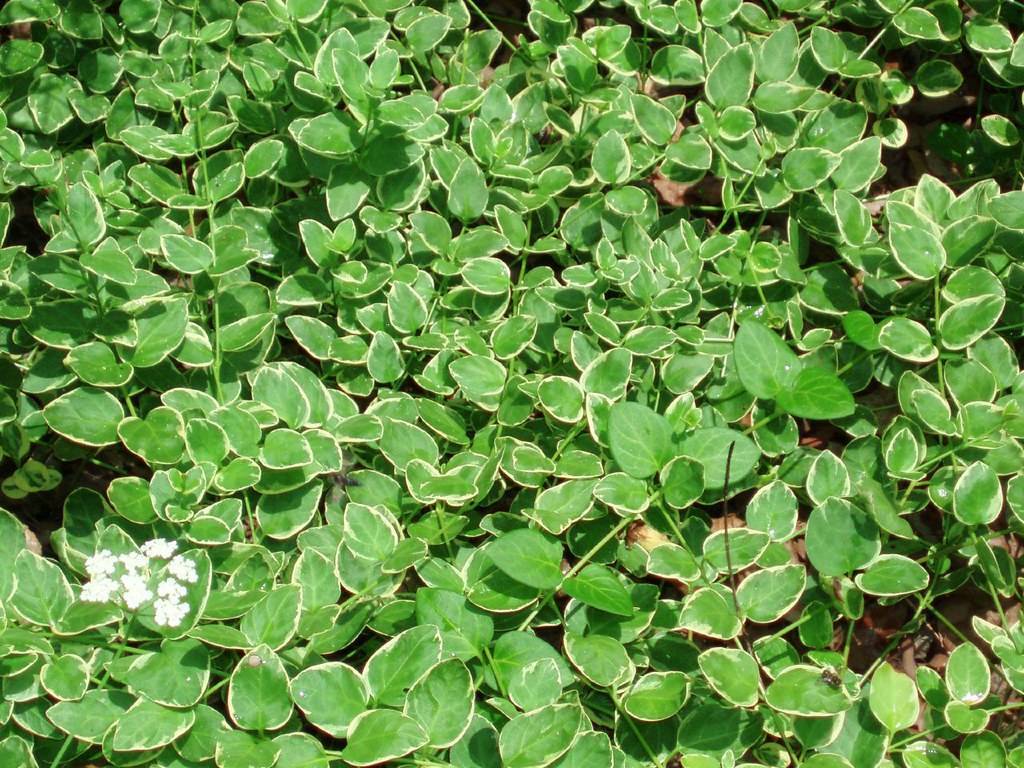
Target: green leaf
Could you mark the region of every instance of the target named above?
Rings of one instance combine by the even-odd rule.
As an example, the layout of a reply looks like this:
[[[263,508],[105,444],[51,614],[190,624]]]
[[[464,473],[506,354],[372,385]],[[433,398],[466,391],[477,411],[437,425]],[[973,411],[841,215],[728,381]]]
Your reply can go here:
[[[291,699],[309,722],[334,738],[345,738],[352,721],[367,708],[369,697],[364,681],[355,670],[342,662],[326,662],[306,668],[290,680],[289,688]]]
[[[464,222],[468,223],[476,220],[481,216],[486,208],[488,200],[488,193],[486,180],[478,165],[471,158],[466,158],[459,165],[449,185],[448,200],[448,207],[452,214]]]
[[[807,525],[805,544],[810,562],[823,576],[838,576],[848,574],[872,561],[879,553],[881,546],[879,528],[866,512],[846,500],[831,498],[812,510]]]
[[[583,636],[570,632],[565,635],[565,652],[569,659],[590,682],[601,687],[607,687],[625,682],[633,676],[634,668],[624,647],[614,638],[602,635],[589,635]]]
[[[227,698],[227,706],[232,719],[240,728],[259,731],[274,730],[283,726],[292,715],[292,704],[289,694],[289,679],[281,660],[269,646],[261,645],[242,657],[231,674]]]
[[[188,301],[184,298],[166,298],[148,305],[134,318],[137,329],[137,338],[133,347],[126,349],[124,355],[125,360],[138,368],[149,368],[159,364],[182,343],[188,323]]]
[[[459,739],[469,725],[474,713],[474,686],[472,678],[464,663],[457,659],[450,659],[436,665],[411,688],[402,712],[417,722],[428,736],[427,746],[433,749],[448,748]]]
[[[749,98],[753,86],[754,70],[754,57],[750,43],[744,43],[727,51],[714,65],[708,74],[705,86],[705,92],[710,103],[719,109],[731,106],[745,104]]]
[[[1003,507],[1003,493],[1001,484],[994,470],[985,462],[975,461],[966,468],[957,480],[953,490],[953,512],[960,521],[969,525],[988,525],[997,518]]]
[[[214,258],[213,251],[204,243],[194,238],[181,235],[168,234],[161,238],[161,250],[170,265],[178,271],[187,274],[197,274],[203,272],[212,265]]]
[[[65,394],[49,403],[43,410],[43,416],[51,429],[70,440],[94,447],[101,447],[118,442],[117,428],[124,416],[124,412],[119,401],[110,394],[101,390],[87,387],[80,387]]]
[[[267,593],[263,598],[247,611],[239,626],[252,647],[266,646],[275,651],[286,645],[298,628],[301,605],[301,589],[296,583],[278,587]]]
[[[1024,231],[1024,191],[1010,191],[997,196],[990,200],[988,207],[989,212],[999,225],[1012,230]]]
[[[367,661],[363,673],[373,702],[387,706],[397,706],[405,701],[408,689],[428,670],[441,660],[441,636],[437,626],[416,626],[398,634],[378,649]]]
[[[927,588],[929,581],[928,572],[919,564],[907,557],[896,554],[884,554],[872,562],[864,572],[856,577],[856,584],[864,593],[886,597],[892,597],[909,594]]]
[[[178,708],[190,707],[199,702],[209,681],[210,673],[210,654],[205,645],[193,639],[165,640],[156,652],[135,657],[125,676],[125,682],[135,690],[161,705]]]
[[[725,588],[718,585],[698,589],[690,594],[685,601],[678,620],[678,627],[709,637],[722,640],[732,639],[740,632],[742,625],[741,620],[736,614],[734,605]]]
[[[798,417],[812,419],[839,419],[853,414],[855,406],[853,397],[849,389],[838,376],[820,368],[808,366],[801,370],[790,387],[781,391],[777,399],[779,406],[786,412]]]
[[[671,427],[666,419],[640,403],[623,402],[612,405],[608,425],[608,437],[612,455],[620,467],[628,474],[639,479],[645,479],[655,474],[670,459],[672,447]]]
[[[757,491],[747,507],[746,521],[750,527],[768,533],[773,541],[786,540],[795,529],[797,518],[797,500],[794,494],[785,484],[777,479]]]
[[[21,549],[14,560],[13,571],[17,586],[8,605],[16,614],[28,623],[43,626],[55,627],[72,603],[72,591],[61,569],[51,560],[42,557],[27,549]]]
[[[904,317],[891,317],[882,323],[879,329],[878,341],[881,347],[897,357],[910,362],[919,363],[929,362],[938,356],[938,350],[933,343],[931,336],[927,329],[919,323]]]
[[[506,370],[500,363],[488,357],[477,355],[473,355],[453,360],[448,367],[450,373],[466,398],[487,411],[493,411],[497,409],[505,384]]]
[[[734,350],[736,368],[744,387],[757,398],[774,399],[780,392],[793,386],[800,369],[800,363],[794,352],[774,333],[756,321],[750,320],[743,323],[736,335]]]
[[[624,709],[630,716],[639,720],[652,722],[664,720],[671,717],[681,709],[689,694],[689,681],[684,673],[678,671],[650,672],[639,678],[630,689],[623,702]]]
[[[991,675],[988,663],[984,655],[975,645],[965,642],[955,648],[949,656],[945,672],[945,681],[951,695],[959,701],[972,706],[981,702],[988,696],[991,685]]]
[[[592,167],[595,175],[602,184],[621,184],[628,180],[631,169],[630,152],[625,140],[617,131],[612,130],[603,134],[595,144],[591,158]]]
[[[56,726],[69,735],[90,744],[100,744],[105,735],[119,720],[135,701],[131,695],[120,689],[93,689],[86,692],[82,699],[75,701],[65,701],[59,702],[48,709],[46,715]]]
[[[946,262],[946,254],[942,243],[929,231],[922,227],[915,227],[891,221],[889,231],[889,239],[894,258],[907,273],[919,279],[928,280],[938,276]]]
[[[758,691],[759,673],[757,662],[746,652],[738,649],[712,648],[700,654],[698,662],[702,673],[713,690],[735,706],[748,707],[756,703],[759,695]]]
[[[405,366],[402,354],[395,340],[387,333],[378,331],[372,336],[367,357],[367,370],[375,381],[386,383],[395,381],[401,377],[405,370]]]
[[[652,57],[650,64],[651,77],[657,82],[665,85],[688,86],[697,85],[704,81],[704,64],[699,54],[689,48],[682,45],[670,45],[660,46]]]
[[[803,593],[806,583],[806,571],[802,565],[788,564],[759,570],[746,577],[737,590],[737,599],[747,619],[757,623],[772,623],[780,618],[793,608]]]
[[[633,606],[629,593],[612,571],[607,567],[592,563],[586,566],[576,575],[567,579],[561,587],[568,595],[591,607],[619,616],[633,617]]]
[[[495,539],[486,550],[488,558],[508,576],[522,583],[537,589],[548,590],[553,589],[561,583],[563,577],[561,568],[562,556],[562,547],[560,543],[535,530],[527,528],[520,528],[504,534]]]
[[[111,748],[118,752],[134,752],[154,749],[169,744],[187,731],[195,721],[195,712],[189,709],[178,710],[165,707],[141,697],[129,710],[119,717],[111,741]]]
[[[817,187],[829,178],[839,166],[841,158],[837,154],[815,147],[808,147],[795,149],[785,155],[782,165],[783,179],[787,187],[794,192],[807,191]]]
[[[79,244],[86,250],[95,245],[102,239],[106,231],[106,225],[102,209],[98,200],[92,190],[84,182],[78,182],[72,185],[67,195],[67,208],[68,224]]]
[[[503,768],[541,768],[551,763],[567,751],[574,740],[582,715],[579,709],[573,705],[561,704],[541,708],[532,712],[516,715],[500,731],[498,745]]]
[[[151,411],[142,419],[135,417],[127,417],[117,426],[117,432],[126,448],[137,454],[150,464],[175,464],[184,450],[184,425],[177,411],[163,406],[159,406]]]
[[[889,663],[883,663],[873,675],[869,692],[869,700],[871,711],[875,716],[891,733],[910,727],[917,722],[920,708],[917,689],[913,679],[902,673],[897,671]]]
[[[83,697],[89,685],[89,669],[84,659],[74,654],[65,654],[48,661],[40,670],[40,682],[43,687],[50,695],[59,700],[77,700]]]
[[[365,712],[358,716],[350,726],[347,744],[341,755],[347,763],[357,766],[367,766],[386,762],[413,752],[427,743],[428,737],[424,730],[411,718],[394,710],[377,709]]]
[[[312,152],[329,157],[340,158],[351,154],[360,143],[359,127],[355,120],[346,113],[335,112],[322,114],[306,122],[295,137],[298,144]]]
[[[841,713],[849,709],[853,703],[842,684],[836,685],[824,677],[822,669],[808,665],[793,665],[781,673],[768,687],[765,694],[768,705],[781,712],[804,717],[824,717]]]
[[[709,427],[698,429],[687,436],[679,446],[679,453],[694,459],[703,465],[704,469],[706,493],[721,493],[724,487],[726,458],[729,452],[729,446],[734,444],[730,477],[734,488],[740,485],[756,466],[761,455],[760,451],[750,438],[740,432],[722,427]]]

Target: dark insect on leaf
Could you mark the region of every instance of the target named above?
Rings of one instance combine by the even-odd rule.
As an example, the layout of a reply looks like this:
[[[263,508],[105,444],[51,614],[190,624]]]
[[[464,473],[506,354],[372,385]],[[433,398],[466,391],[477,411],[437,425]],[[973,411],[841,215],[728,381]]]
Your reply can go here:
[[[330,476],[331,481],[338,487],[341,488],[357,487],[360,485],[359,481],[351,477],[344,473],[337,473]]]
[[[834,669],[828,668],[822,671],[821,678],[823,682],[832,687],[837,688],[842,685],[842,681],[837,672]]]
[[[331,483],[327,496],[327,504],[340,507],[344,505],[347,497],[347,488],[356,487],[360,485],[358,481],[343,471],[328,476]]]

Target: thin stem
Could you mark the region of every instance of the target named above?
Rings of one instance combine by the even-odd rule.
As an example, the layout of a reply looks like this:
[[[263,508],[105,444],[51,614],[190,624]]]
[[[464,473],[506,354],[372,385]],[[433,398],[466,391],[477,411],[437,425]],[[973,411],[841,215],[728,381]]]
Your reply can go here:
[[[1010,627],[997,592],[986,570],[983,567],[981,570],[985,580],[985,584],[1000,618],[1001,624],[1004,630]],[[976,533],[972,537],[976,550],[980,547],[982,542]]]
[[[488,16],[477,4],[474,0],[466,0],[466,3],[484,23],[499,35],[503,43],[514,53],[518,53],[519,49],[493,22]]]
[[[934,319],[936,331],[938,331],[941,312],[941,290],[940,277],[936,276],[934,280]],[[936,368],[939,388],[940,392],[945,392],[945,384],[943,363],[941,356],[936,359]]]
[[[722,510],[723,518],[723,532],[725,552],[729,583],[736,616],[740,623],[740,631],[742,634],[742,612],[738,600],[735,578],[735,573],[732,562],[729,535],[729,512],[728,495],[730,482],[731,464],[735,446],[735,442],[731,442],[726,457],[724,477]]]
[[[652,763],[659,768],[664,768],[664,765],[642,734],[637,726],[632,719],[624,710],[614,690],[610,686],[607,690],[620,717],[624,719]]]
[[[934,616],[963,643],[968,643],[970,642],[967,637],[940,612],[932,606],[929,606],[927,610]]]
[[[222,679],[213,685],[208,688],[204,695],[204,698],[208,698],[220,689],[230,682],[230,676],[227,676]]]
[[[501,676],[499,673],[495,660],[488,646],[484,645],[482,649],[485,659],[493,674],[500,693],[503,698],[508,698],[508,694],[503,683]]]
[[[782,637],[815,617],[813,613],[805,613],[801,618],[787,625],[787,626],[773,634],[762,638],[766,641],[774,640]]]
[[[769,415],[759,420],[744,430],[744,434],[748,435],[754,432],[778,418],[779,414],[774,412]]]
[[[216,229],[215,214],[215,204],[211,197],[211,189],[208,165],[208,159],[205,146],[202,125],[203,112],[198,103],[195,108],[195,114],[189,116],[193,124],[197,150],[199,157],[207,208],[207,217],[211,239]],[[223,405],[223,393],[221,385],[221,366],[222,358],[219,304],[219,278],[213,278],[214,347],[213,376],[214,393],[218,401]],[[189,56],[193,82],[196,76],[196,67],[195,46],[197,30],[197,18],[198,2],[192,8]],[[192,183],[195,187],[195,178]]]
[[[523,631],[527,629],[533,620],[553,598],[556,592],[560,590],[566,581],[576,575],[603,547],[637,518],[624,518],[593,547],[564,575],[556,588],[550,591],[538,605],[518,627],[518,631]]]
[[[119,389],[122,395],[123,401],[127,407],[130,415],[134,417],[138,415],[137,414],[126,387],[122,385]]]
[[[910,620],[904,624],[904,628],[895,634],[882,652],[876,658],[869,667],[861,676],[861,681],[868,680],[876,669],[884,662],[899,643],[911,630],[905,628],[916,623],[925,610],[929,608],[933,593],[937,585],[937,580],[933,579],[926,594],[921,598],[918,606]]]
[[[455,554],[446,527],[446,516],[443,502],[438,502],[434,507],[435,514],[441,535],[447,552],[449,557],[454,560]]]
[[[913,4],[913,0],[907,0],[896,14],[890,17],[872,40],[868,44],[865,48],[857,57],[857,61],[862,59],[875,47],[892,24],[895,18],[902,13]]]

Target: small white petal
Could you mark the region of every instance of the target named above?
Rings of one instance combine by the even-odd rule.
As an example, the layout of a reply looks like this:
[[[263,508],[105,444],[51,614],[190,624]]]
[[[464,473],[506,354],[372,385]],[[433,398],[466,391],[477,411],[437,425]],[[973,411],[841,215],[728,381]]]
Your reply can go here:
[[[118,588],[117,582],[105,576],[100,576],[85,584],[82,589],[80,599],[85,602],[102,603],[110,600]]]
[[[167,559],[173,556],[178,547],[177,542],[161,538],[155,538],[144,543],[141,548],[142,552],[147,556],[152,558]]]
[[[178,600],[184,597],[187,593],[186,588],[181,584],[173,579],[164,579],[158,586],[157,593],[160,598],[165,598],[173,600]]]
[[[85,565],[86,571],[90,577],[95,578],[112,575],[117,565],[117,559],[108,549],[103,549],[86,559]]]
[[[195,564],[190,560],[181,555],[177,555],[172,559],[168,565],[168,571],[176,578],[188,583],[196,583],[198,580],[198,575]]]
[[[176,627],[180,625],[182,621],[189,611],[189,605],[170,599],[160,598],[154,604],[155,612],[154,621],[159,625],[163,626]]]
[[[120,555],[120,560],[122,564],[129,573],[145,570],[149,567],[149,558],[142,554],[137,552]]]
[[[123,589],[122,598],[125,604],[129,609],[134,610],[153,598],[153,593],[149,589],[145,580],[136,574],[132,573],[122,576],[121,581]]]

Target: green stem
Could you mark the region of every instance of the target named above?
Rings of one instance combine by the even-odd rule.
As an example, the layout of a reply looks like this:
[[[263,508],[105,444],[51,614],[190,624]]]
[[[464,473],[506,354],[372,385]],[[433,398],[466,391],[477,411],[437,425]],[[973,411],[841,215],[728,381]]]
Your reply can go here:
[[[787,625],[787,626],[773,634],[763,638],[768,641],[780,638],[814,618],[814,613],[805,613],[801,618]]]
[[[517,47],[493,22],[489,17],[477,4],[474,0],[465,0],[466,3],[486,25],[499,34],[501,40],[514,54],[520,52]]]
[[[880,653],[869,667],[861,676],[861,682],[868,680],[876,669],[884,662],[899,643],[910,631],[906,627],[915,624],[925,610],[929,608],[934,590],[938,584],[937,580],[933,579],[926,594],[921,598],[918,606],[910,620],[904,624],[904,628],[899,631],[892,637],[882,653]]]
[[[940,316],[941,316],[941,291],[940,278],[937,276],[934,281],[934,319],[936,332],[938,332]],[[945,386],[943,362],[941,356],[936,359],[936,368],[938,380],[938,387],[940,392],[945,393]]]
[[[518,631],[525,631],[540,612],[553,598],[556,592],[561,589],[566,580],[574,576],[610,541],[637,518],[624,518],[578,561],[562,578],[557,587],[548,593],[545,597],[518,627]]]
[[[220,689],[230,682],[230,676],[226,676],[221,680],[208,688],[204,694],[204,698],[208,698]]]
[[[993,601],[995,607],[1000,618],[1001,625],[1005,631],[1010,627],[997,592],[987,572],[983,567],[981,570],[984,577],[987,590]],[[980,537],[974,533],[972,537],[976,550],[981,544]],[[960,635],[962,639],[964,635]],[[965,643],[967,638],[964,638]]]
[[[773,412],[771,414],[759,420],[744,430],[744,434],[748,435],[765,426],[775,419],[779,417],[780,414]]]
[[[944,722],[943,724],[913,734],[892,744],[889,750],[896,750],[901,749],[907,745],[925,738],[934,733],[948,727]],[[990,715],[1013,710],[1024,708],[1024,702],[1018,702],[986,710]]]
[[[53,760],[50,764],[50,768],[57,768],[60,764],[71,745],[74,741],[74,737],[68,735],[63,742],[59,750]]]
[[[204,195],[206,199],[207,217],[211,239],[216,229],[215,216],[215,204],[211,198],[211,189],[207,157],[202,126],[203,113],[198,104],[195,108],[195,114],[191,115],[204,186]],[[213,285],[214,341],[213,383],[215,397],[223,405],[223,393],[220,380],[222,351],[221,347],[218,297],[219,299],[219,279],[212,278]],[[192,8],[189,54],[192,77],[194,82],[196,75],[195,45],[197,30],[197,18],[198,2]]]
[[[927,610],[934,616],[962,642],[965,643],[970,643],[967,637],[940,612],[932,606],[929,606]]]
[[[123,400],[131,416],[136,417],[137,414],[126,387],[122,385],[119,389],[122,395]]]
[[[624,719],[652,763],[659,768],[664,768],[664,764],[659,759],[630,716],[624,710],[613,688],[608,688],[607,690],[620,717]]]
[[[455,554],[446,527],[446,515],[443,502],[439,502],[435,504],[434,509],[438,524],[440,533],[442,537],[446,550],[450,559],[454,560]]]
[[[492,654],[488,646],[484,645],[482,649],[484,657],[491,670],[500,693],[503,698],[508,698],[508,694],[503,683],[501,676],[498,671],[496,663]]]

